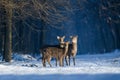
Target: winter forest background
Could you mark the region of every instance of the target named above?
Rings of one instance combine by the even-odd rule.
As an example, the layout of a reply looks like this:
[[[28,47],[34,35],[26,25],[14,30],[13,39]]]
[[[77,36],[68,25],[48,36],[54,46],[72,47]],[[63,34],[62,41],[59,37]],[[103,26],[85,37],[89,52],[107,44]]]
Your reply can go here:
[[[120,49],[120,0],[51,0],[0,0],[0,52],[2,56],[7,55],[11,52],[14,53],[32,54],[35,55],[40,53],[39,51],[40,47],[41,47],[46,44],[52,44],[50,45],[58,44],[58,42],[56,38],[57,35],[61,36],[65,35],[66,37],[65,41],[70,40],[69,36],[72,35],[78,35],[78,53],[76,54],[88,54],[99,53],[110,52],[116,49]],[[12,49],[11,48],[10,43],[12,43]],[[10,49],[12,50],[10,51],[8,50]],[[7,49],[8,51],[6,52]],[[9,57],[8,60],[9,62]]]

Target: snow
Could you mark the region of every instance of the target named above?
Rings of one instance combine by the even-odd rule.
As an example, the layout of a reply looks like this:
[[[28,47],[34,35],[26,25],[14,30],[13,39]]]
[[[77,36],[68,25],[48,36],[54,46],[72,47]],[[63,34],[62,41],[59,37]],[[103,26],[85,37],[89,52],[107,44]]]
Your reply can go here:
[[[42,61],[35,58],[30,55],[16,54],[13,55],[13,61],[10,63],[0,62],[0,80],[35,80],[57,80],[55,79],[60,80],[120,80],[120,51],[118,50],[115,51],[110,53],[106,53],[90,55],[77,55],[76,58],[76,66],[73,66],[72,59],[71,62],[71,66],[57,67],[55,65],[55,61],[53,60],[51,61],[52,65],[52,67],[49,67],[48,63],[46,68],[45,69],[42,65]]]

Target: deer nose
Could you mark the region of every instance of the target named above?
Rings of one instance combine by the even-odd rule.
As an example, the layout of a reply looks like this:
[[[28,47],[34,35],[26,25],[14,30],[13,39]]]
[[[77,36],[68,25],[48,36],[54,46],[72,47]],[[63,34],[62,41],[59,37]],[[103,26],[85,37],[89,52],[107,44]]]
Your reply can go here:
[[[64,47],[64,43],[60,43],[60,47],[64,48],[62,47]]]

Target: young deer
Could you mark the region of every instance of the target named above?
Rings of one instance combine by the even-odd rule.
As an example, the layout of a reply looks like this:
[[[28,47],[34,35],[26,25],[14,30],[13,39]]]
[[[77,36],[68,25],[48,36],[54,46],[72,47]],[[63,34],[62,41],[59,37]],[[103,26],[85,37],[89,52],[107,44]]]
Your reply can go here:
[[[68,66],[68,57],[69,59],[69,67],[70,65],[70,58],[72,55],[74,67],[75,65],[75,57],[77,53],[77,42],[78,36],[70,36],[72,43],[73,44],[69,44],[68,54],[67,52],[65,59],[66,59],[66,63]]]
[[[59,60],[60,62],[60,66],[64,66],[64,59],[66,55],[68,52],[70,42],[68,41],[66,42],[64,42],[64,49],[60,50],[58,53]]]
[[[41,48],[40,51],[42,53],[42,62],[43,62],[43,66],[47,66],[44,64],[47,61],[49,64],[51,66],[50,62],[49,62],[51,59],[49,58],[51,55],[50,54],[56,54],[57,51],[56,50],[53,50],[54,49],[48,50],[49,49],[49,47],[55,48],[56,47],[56,48],[63,48],[64,47],[64,38],[65,38],[65,36],[62,37],[57,36],[58,41],[59,40],[60,43],[59,45],[46,45]],[[51,56],[54,57],[56,59],[56,66],[57,66],[57,62],[58,62],[58,56],[56,55]],[[48,58],[49,60],[47,60]],[[47,51],[49,51],[47,52]],[[49,53],[51,53],[49,54]],[[44,58],[44,59],[43,59]]]
[[[58,54],[55,52],[57,52],[55,48],[62,48],[58,45],[46,45],[40,49],[40,51],[42,54],[42,61],[44,68],[46,66],[45,62],[46,64],[46,60],[51,67],[50,60],[51,62],[51,56],[55,58],[56,60],[56,65],[57,67],[58,57],[56,54]]]
[[[57,38],[59,42],[60,47],[63,48],[64,46],[64,42],[65,36],[59,37],[61,36],[57,36]]]
[[[68,51],[69,43],[70,42],[66,42],[65,41],[64,46],[63,48],[59,47],[49,47],[44,49],[42,60],[44,68],[46,65],[46,60],[48,62],[51,67],[52,65],[50,63],[52,57],[53,57],[57,58],[55,59],[59,61],[59,65],[62,66],[63,66],[63,62],[64,58],[66,55]],[[57,61],[56,64],[57,66]]]

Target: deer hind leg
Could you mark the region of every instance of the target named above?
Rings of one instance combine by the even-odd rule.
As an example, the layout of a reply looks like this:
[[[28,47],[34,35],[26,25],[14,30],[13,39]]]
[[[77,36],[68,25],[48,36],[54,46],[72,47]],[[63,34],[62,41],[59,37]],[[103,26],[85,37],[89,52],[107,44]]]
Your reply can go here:
[[[68,66],[68,56],[65,56],[66,65]]]
[[[64,66],[64,56],[62,59],[62,66]]]
[[[69,67],[70,65],[70,58],[71,56],[69,54],[68,58],[69,56]]]
[[[47,63],[51,66],[49,67],[52,67],[51,62],[50,64],[51,58],[50,56],[47,61],[49,62]]]
[[[46,62],[44,58],[42,60],[43,67],[46,67]]]
[[[73,63],[75,67],[75,57],[73,55]]]
[[[57,66],[58,58],[56,58],[56,68]]]

